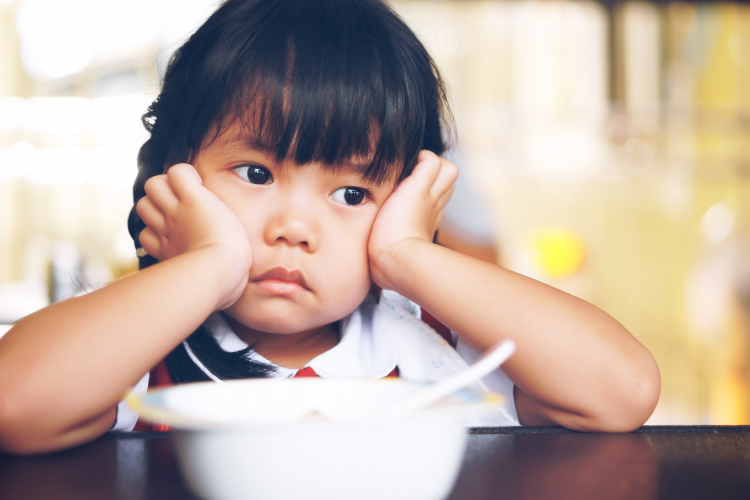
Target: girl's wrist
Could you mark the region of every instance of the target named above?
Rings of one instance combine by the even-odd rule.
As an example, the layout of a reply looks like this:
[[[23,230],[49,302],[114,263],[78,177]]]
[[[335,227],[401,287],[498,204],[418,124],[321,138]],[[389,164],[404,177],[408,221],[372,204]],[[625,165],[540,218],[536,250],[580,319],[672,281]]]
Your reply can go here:
[[[200,258],[202,267],[209,270],[208,275],[215,291],[215,303],[214,310],[220,310],[230,306],[238,299],[245,287],[249,276],[250,265],[247,258],[240,250],[224,245],[211,245],[191,252]]]
[[[384,288],[392,290],[406,297],[411,296],[415,270],[414,259],[419,257],[423,252],[428,251],[432,244],[416,238],[408,238],[388,247],[383,251],[377,260],[377,266],[373,276],[377,284]]]

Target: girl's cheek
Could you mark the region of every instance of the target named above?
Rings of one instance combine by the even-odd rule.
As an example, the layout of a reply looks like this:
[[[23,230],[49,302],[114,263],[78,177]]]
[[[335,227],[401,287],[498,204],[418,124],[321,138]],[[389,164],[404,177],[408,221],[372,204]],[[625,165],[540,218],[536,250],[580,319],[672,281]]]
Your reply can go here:
[[[230,209],[240,220],[248,233],[260,231],[266,218],[265,204],[258,200],[248,196],[247,193],[239,192],[229,189],[216,189],[214,192],[220,200],[224,202]],[[211,187],[207,186],[210,191]]]
[[[320,246],[336,254],[326,256],[326,260],[339,261],[339,268],[343,269],[344,265],[348,269],[347,273],[353,278],[369,280],[369,263],[367,253],[367,247],[369,239],[369,226],[366,221],[362,221],[358,224],[348,226],[327,236],[332,239],[325,245]]]
[[[265,229],[266,219],[262,211],[257,209],[254,207],[246,207],[239,212],[234,212],[237,214],[245,229],[251,242],[260,242],[263,238]]]

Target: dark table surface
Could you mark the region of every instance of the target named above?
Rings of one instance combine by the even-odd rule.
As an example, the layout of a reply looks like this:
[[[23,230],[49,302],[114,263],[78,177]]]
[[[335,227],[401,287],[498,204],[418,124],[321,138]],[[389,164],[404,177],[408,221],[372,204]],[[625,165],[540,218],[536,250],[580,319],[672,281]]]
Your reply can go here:
[[[645,499],[750,499],[750,426],[678,427],[643,427],[630,434],[591,434],[575,433],[559,428],[472,428],[464,464],[450,499]],[[0,454],[0,500],[18,499],[192,499],[176,467],[172,445],[167,433],[108,433],[94,442],[66,451],[43,455],[23,457]]]

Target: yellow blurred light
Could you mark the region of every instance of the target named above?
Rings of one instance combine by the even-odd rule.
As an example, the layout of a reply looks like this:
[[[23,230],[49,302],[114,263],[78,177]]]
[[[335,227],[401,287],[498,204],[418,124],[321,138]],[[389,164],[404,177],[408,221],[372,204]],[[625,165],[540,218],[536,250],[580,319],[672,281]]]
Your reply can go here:
[[[584,242],[573,232],[565,229],[547,229],[539,230],[533,235],[531,243],[535,263],[548,278],[564,278],[575,273],[581,267],[585,253]]]
[[[725,239],[734,230],[735,224],[735,218],[732,210],[726,203],[718,202],[707,210],[701,219],[701,226],[706,239],[715,244],[719,243]]]

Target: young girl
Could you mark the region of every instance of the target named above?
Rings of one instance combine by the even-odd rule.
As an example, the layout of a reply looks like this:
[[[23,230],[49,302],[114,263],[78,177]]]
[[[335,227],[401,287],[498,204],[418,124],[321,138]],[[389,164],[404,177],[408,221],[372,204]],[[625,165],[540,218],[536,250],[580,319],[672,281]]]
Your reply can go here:
[[[506,424],[559,425],[582,431],[629,431],[643,424],[653,411],[659,394],[659,373],[651,354],[615,320],[586,302],[532,280],[431,243],[457,175],[455,166],[443,159],[445,131],[440,117],[447,115],[443,85],[429,55],[403,22],[379,0],[227,0],[176,54],[165,75],[162,91],[143,119],[152,136],[141,150],[130,223],[143,270],[90,294],[58,303],[22,319],[0,342],[0,448],[20,453],[64,448],[93,439],[112,428],[131,429],[135,419],[119,402],[163,358],[172,382],[306,374],[325,377],[376,378],[397,374],[408,379],[434,381],[466,364],[419,318],[419,305],[460,337],[458,348],[466,357],[472,348],[482,350],[504,338],[513,338],[519,349],[498,376],[510,403]]]

